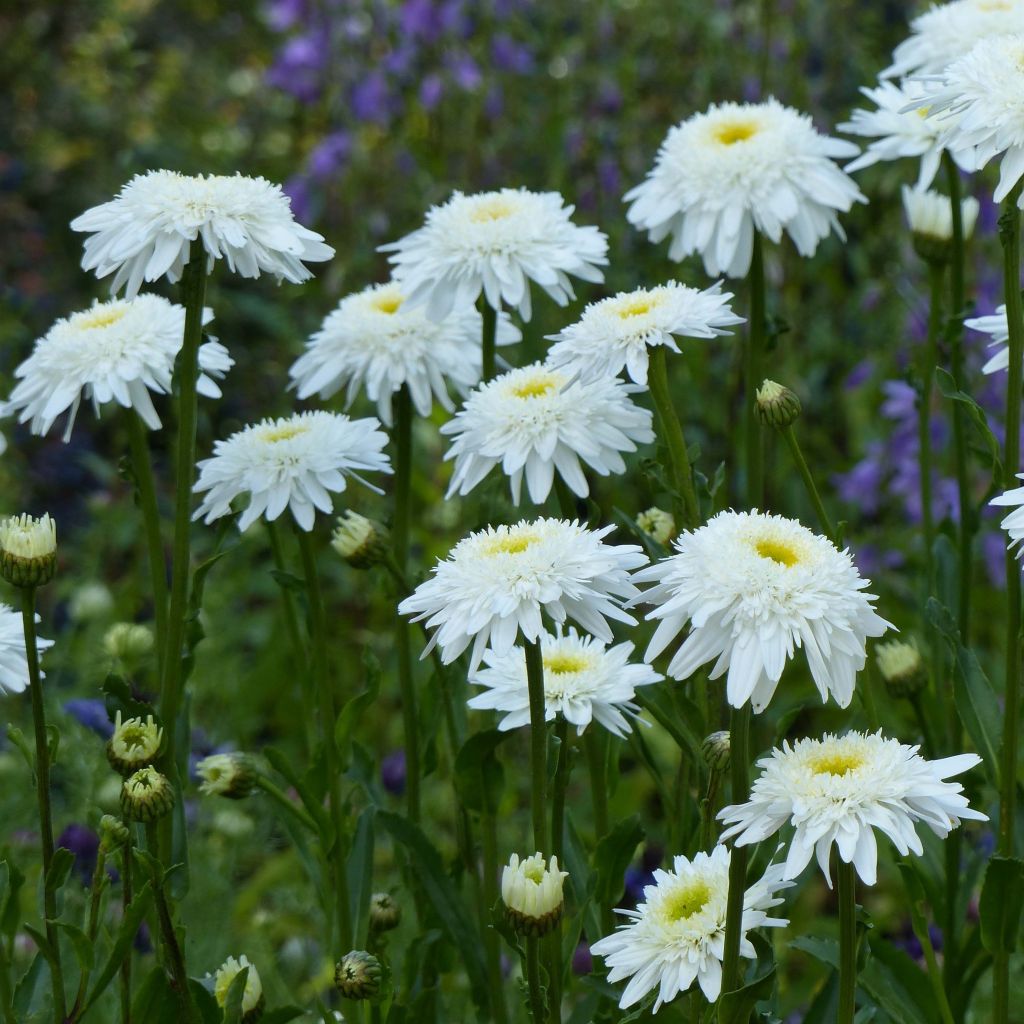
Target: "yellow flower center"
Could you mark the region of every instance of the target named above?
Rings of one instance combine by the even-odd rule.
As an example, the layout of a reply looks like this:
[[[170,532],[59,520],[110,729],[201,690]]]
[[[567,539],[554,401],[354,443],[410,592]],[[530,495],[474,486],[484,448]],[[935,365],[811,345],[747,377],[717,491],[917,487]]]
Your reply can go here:
[[[811,760],[811,767],[814,773],[819,775],[824,774],[843,777],[859,768],[864,764],[864,757],[858,753],[850,751],[831,751],[820,754]]]
[[[749,121],[736,121],[723,124],[717,127],[713,134],[716,141],[727,146],[749,139],[758,132],[757,123]]]
[[[1003,0],[983,0],[978,6],[980,10],[987,11],[1005,11],[1011,9],[1011,4]]]
[[[672,892],[667,898],[663,906],[663,913],[668,920],[673,922],[686,920],[704,909],[711,897],[711,890],[708,884],[702,879],[696,879]]]
[[[487,223],[506,218],[514,212],[514,205],[506,198],[498,195],[481,200],[470,213],[469,218],[472,223]]]
[[[136,726],[129,726],[123,728],[121,732],[121,740],[125,747],[129,749],[139,748],[144,746],[146,742],[146,732],[142,727]]]
[[[126,310],[124,306],[105,307],[101,306],[92,310],[81,313],[77,323],[79,327],[85,329],[97,329],[109,326],[119,321],[125,316]]]
[[[588,661],[584,655],[576,652],[556,652],[546,656],[543,660],[545,671],[554,674],[565,674],[583,671],[588,666]]]
[[[516,397],[526,399],[541,397],[548,394],[561,383],[561,378],[548,374],[539,374],[528,378],[512,387],[511,392]]]
[[[517,554],[526,550],[536,539],[535,535],[526,533],[501,535],[489,538],[485,548],[486,553],[490,555],[503,554]]]
[[[264,440],[271,443],[276,443],[293,438],[307,432],[309,428],[304,425],[296,424],[286,424],[281,426],[267,430],[263,435]]]
[[[404,297],[398,294],[393,293],[381,295],[375,298],[373,304],[376,309],[381,312],[387,314],[393,314],[403,305]]]
[[[532,863],[524,869],[523,873],[526,878],[536,884],[541,884],[544,876],[544,868],[542,864],[536,863]]]
[[[646,314],[658,304],[654,297],[647,295],[638,295],[626,299],[616,310],[617,315],[622,319],[626,319]]]
[[[789,567],[798,563],[800,559],[799,554],[793,546],[784,542],[770,539],[762,539],[755,542],[754,547],[757,553],[761,557]]]

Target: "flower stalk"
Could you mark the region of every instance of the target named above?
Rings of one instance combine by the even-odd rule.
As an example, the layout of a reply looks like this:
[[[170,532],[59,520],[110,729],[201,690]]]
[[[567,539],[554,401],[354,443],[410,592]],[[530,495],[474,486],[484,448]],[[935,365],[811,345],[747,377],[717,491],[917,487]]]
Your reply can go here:
[[[837,1024],[854,1024],[857,971],[856,877],[854,865],[837,856],[837,893],[839,908],[839,931],[840,941],[839,988]]]
[[[483,295],[480,300],[480,309],[482,320],[482,349],[481,356],[482,373],[481,382],[486,382],[492,379],[496,373],[496,352],[497,312],[487,301]]]
[[[763,249],[760,233],[755,230],[749,276],[750,300],[750,317],[745,356],[743,395],[746,418],[746,492],[748,509],[759,508],[763,503],[764,479],[762,437],[755,402],[757,388],[764,377],[765,312],[766,306]]]
[[[540,640],[524,642],[528,683],[530,716],[531,798],[534,840],[535,848],[547,858],[551,853],[548,831],[547,774],[547,729],[545,716],[544,668]]]
[[[673,489],[673,509],[677,522],[682,523],[685,528],[693,528],[699,524],[699,514],[691,467],[682,428],[673,402],[668,382],[665,345],[656,345],[651,347],[649,355],[649,386],[659,425],[659,432],[667,447],[669,458],[669,468]]]
[[[740,987],[740,960],[739,951],[747,873],[748,847],[733,844],[731,848],[727,910],[722,972],[722,992],[730,992]],[[730,708],[730,728],[731,752],[730,767],[732,804],[743,804],[749,795],[749,736],[751,717],[751,707],[748,701],[743,708]]]
[[[832,542],[838,546],[838,537],[823,503],[812,474],[804,457],[793,427],[790,425],[779,429],[785,441],[800,475],[807,493],[815,510],[820,525],[825,534]]]

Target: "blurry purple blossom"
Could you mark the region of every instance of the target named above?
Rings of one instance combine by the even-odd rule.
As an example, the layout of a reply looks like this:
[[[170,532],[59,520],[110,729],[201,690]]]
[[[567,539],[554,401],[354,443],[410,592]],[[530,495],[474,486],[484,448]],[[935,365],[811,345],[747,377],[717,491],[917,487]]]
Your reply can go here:
[[[529,74],[534,68],[535,64],[533,55],[528,47],[504,33],[498,33],[493,38],[491,44],[491,54],[494,65],[498,70],[519,74]]]
[[[104,738],[109,738],[113,733],[114,728],[109,719],[104,701],[96,698],[74,698],[65,702],[63,706],[64,712],[70,715],[82,725],[92,730]]]
[[[75,858],[73,868],[83,885],[88,886],[95,870],[99,846],[99,837],[93,830],[82,824],[72,823],[64,829],[57,839],[56,846],[65,848],[72,852]]]
[[[484,102],[484,113],[490,120],[494,121],[501,117],[504,111],[504,96],[503,91],[500,85],[495,83],[488,90]]]
[[[309,178],[303,175],[296,175],[284,183],[283,190],[290,200],[292,212],[298,220],[305,223],[310,220],[311,204],[311,188]]]
[[[380,763],[381,780],[385,790],[398,797],[404,793],[406,782],[406,756],[404,750],[399,749],[385,756]]]
[[[420,84],[419,97],[422,106],[428,111],[434,110],[444,96],[444,83],[442,77],[436,73],[431,73],[424,76]]]
[[[289,38],[281,49],[275,62],[267,73],[267,80],[270,84],[291,94],[304,103],[312,103],[321,95],[323,81],[322,74],[327,64],[329,56],[326,34],[320,31]]]
[[[614,156],[607,155],[600,158],[597,165],[597,175],[601,190],[608,196],[618,197],[622,190],[622,181],[618,161]]]
[[[307,166],[312,177],[322,180],[330,179],[338,173],[347,161],[352,152],[352,139],[350,133],[343,131],[338,131],[328,135],[316,146],[309,156]]]
[[[572,971],[574,975],[583,976],[590,974],[593,969],[593,959],[589,945],[585,940],[581,939],[574,952],[572,959]]]
[[[483,80],[481,71],[477,63],[469,54],[459,53],[452,56],[447,62],[448,69],[455,83],[465,91],[474,91],[479,88]]]
[[[392,108],[391,96],[386,76],[378,71],[374,71],[355,84],[351,92],[350,101],[353,114],[360,120],[371,123],[384,124],[390,119]]]
[[[275,31],[283,32],[292,27],[307,16],[307,0],[271,0],[266,9],[266,17],[268,25]]]

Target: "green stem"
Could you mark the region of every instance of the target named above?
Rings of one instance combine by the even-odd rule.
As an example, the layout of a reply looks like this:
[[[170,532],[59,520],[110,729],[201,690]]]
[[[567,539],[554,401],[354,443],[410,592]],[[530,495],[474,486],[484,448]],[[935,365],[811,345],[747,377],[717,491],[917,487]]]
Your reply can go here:
[[[571,740],[568,721],[563,716],[556,720],[555,733],[558,740],[558,758],[553,783],[551,806],[551,847],[553,857],[557,858],[561,868],[564,864],[564,816],[566,796],[571,770]],[[561,985],[563,973],[562,952],[562,922],[560,918],[546,939],[549,968],[550,997],[549,1002],[551,1019],[559,1021],[562,1000]],[[591,722],[591,729],[598,727]]]
[[[22,587],[21,592],[22,614],[33,717],[36,757],[35,774],[40,826],[44,892],[44,929],[47,940],[53,951],[53,959],[50,965],[54,998],[54,1011],[56,1024],[63,1024],[66,1016],[66,1002],[57,921],[56,890],[45,883],[49,877],[54,854],[54,845],[50,790],[50,753],[38,657],[35,617],[35,587]]]
[[[501,964],[501,946],[498,932],[490,924],[490,917],[499,901],[498,875],[499,867],[497,849],[497,825],[495,813],[489,809],[482,815],[482,896],[481,921],[492,1013],[495,1024],[508,1024],[508,1013]]]
[[[701,807],[702,814],[699,847],[702,850],[710,853],[713,849],[715,842],[715,828],[717,796],[722,773],[712,768],[708,774],[708,784],[705,798]]]
[[[673,488],[673,511],[678,523],[685,528],[695,528],[699,522],[699,511],[687,449],[681,425],[673,401],[668,381],[665,345],[655,345],[649,349],[649,387],[658,420],[659,432],[668,449],[670,475]]]
[[[289,798],[283,791],[264,775],[257,772],[254,783],[287,813],[291,817],[298,821],[314,835],[318,834],[318,827],[312,818],[304,808]]]
[[[395,621],[399,677],[406,761],[406,793],[408,818],[417,825],[420,818],[420,758],[417,702],[408,622],[403,616],[396,616]],[[403,574],[408,562],[411,509],[412,455],[412,405],[408,387],[404,385],[395,397],[395,443],[396,447],[394,496],[395,502],[392,535],[395,560]]]
[[[335,900],[335,912],[340,948],[346,950],[352,949],[352,932],[344,854],[344,833],[337,748],[334,738],[335,710],[328,671],[325,611],[311,534],[296,526],[304,574],[308,594],[314,688],[316,692],[328,788],[329,809],[334,835],[332,847],[324,852],[329,861]]]
[[[1020,443],[1022,372],[1024,365],[1024,313],[1022,309],[1020,279],[1020,236],[1021,218],[1018,206],[1022,185],[1019,181],[1005,201],[1000,221],[1000,235],[1004,256],[1004,290],[1009,338],[1007,400],[1005,424],[1004,487],[1008,490],[1017,485],[1016,474],[1020,467]],[[1005,685],[997,853],[1004,857],[1013,857],[1018,756],[1018,731],[1020,675],[1021,579],[1015,552],[1006,548],[1006,600],[1007,604]],[[997,952],[994,956],[994,996],[993,1019],[996,1024],[1006,1024],[1009,1018],[1009,954]]]
[[[101,898],[107,882],[106,871],[106,854],[101,844],[90,883],[90,901],[85,933],[90,943],[95,944],[97,935]],[[71,1021],[76,1021],[80,1018],[82,1004],[86,994],[91,974],[91,968],[83,968],[80,974],[79,985],[70,1018]]]
[[[839,997],[836,1024],[854,1024],[857,971],[856,881],[855,867],[837,856],[837,893],[839,908],[840,963],[839,968]]]
[[[763,251],[760,233],[755,231],[749,276],[750,296],[750,318],[746,349],[743,396],[746,428],[746,450],[747,504],[749,508],[761,507],[764,500],[764,483],[762,434],[755,403],[755,394],[764,377],[765,312],[766,302]]]
[[[780,429],[780,430],[802,479],[806,490],[817,515],[821,527],[829,539],[834,543],[838,543],[838,538],[822,501],[814,480],[801,449],[792,424]]]
[[[912,901],[911,906],[912,927],[922,947],[927,967],[926,973],[934,995],[942,1020],[942,1024],[955,1024],[954,1019],[942,981],[943,972],[939,967],[929,932],[928,924],[916,902]]]
[[[531,767],[531,794],[534,840],[536,850],[546,858],[550,855],[548,829],[547,782],[547,765],[546,761],[547,739],[546,711],[543,662],[540,642],[524,640],[528,683],[531,730],[530,743]]]
[[[610,831],[608,803],[608,757],[610,745],[610,737],[605,731],[590,728],[585,731],[583,739],[585,753],[587,760],[591,793],[595,838],[596,844]],[[602,903],[599,909],[602,931],[606,935],[611,934],[614,929],[614,916],[612,906]]]
[[[120,971],[120,994],[121,1024],[131,1024],[132,972],[132,950],[130,946],[122,961]],[[123,914],[127,914],[129,906],[133,898],[132,864],[133,860],[132,841],[130,837],[123,849],[122,856],[122,902]]]
[[[918,418],[920,495],[925,553],[926,582],[928,597],[935,594],[934,544],[935,534],[932,489],[931,411],[934,379],[938,358],[938,336],[941,322],[943,275],[942,267],[931,261],[928,268],[930,299],[928,323],[925,346],[920,367],[921,391],[919,398]]]
[[[160,884],[154,889],[154,898],[164,947],[168,955],[168,962],[175,985],[178,990],[185,1015],[184,1020],[190,1024],[202,1024],[189,987],[187,971],[183,954],[173,924],[164,886]]]
[[[531,1014],[533,1018],[533,1024],[543,1024],[546,1020],[545,1002],[541,984],[540,971],[540,959],[539,938],[528,936],[526,942],[526,954],[528,993]]]
[[[926,757],[931,758],[937,756],[937,750],[925,709],[922,703],[920,694],[914,694],[910,699],[913,708],[922,734],[922,742]]]
[[[137,487],[144,528],[146,545],[151,574],[158,667],[162,677],[167,628],[167,577],[160,516],[157,502],[152,462],[144,423],[134,410],[129,410],[127,417],[130,449],[134,476]]]
[[[489,305],[485,297],[481,296],[479,304],[482,320],[482,382],[488,381],[495,376],[496,368],[496,349],[497,311]]]
[[[747,872],[748,848],[734,844],[731,849],[725,938],[724,943],[722,992],[727,993],[740,987],[740,941]],[[749,702],[740,709],[730,708],[730,730],[731,751],[730,766],[732,803],[741,804],[747,800],[749,788],[748,768],[750,753],[749,735],[751,716],[751,708]]]

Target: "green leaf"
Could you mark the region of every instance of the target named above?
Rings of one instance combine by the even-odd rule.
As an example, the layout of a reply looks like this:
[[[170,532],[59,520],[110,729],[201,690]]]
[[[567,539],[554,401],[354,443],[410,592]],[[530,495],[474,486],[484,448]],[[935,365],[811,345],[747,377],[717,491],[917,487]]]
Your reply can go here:
[[[637,691],[634,700],[642,707],[668,732],[680,749],[701,763],[701,738],[685,720],[683,714],[700,716],[695,706],[681,691],[680,687],[669,685],[646,687],[641,691]]]
[[[601,838],[596,845],[592,860],[597,876],[595,888],[595,898],[599,906],[610,906],[615,904],[622,895],[625,873],[633,859],[638,845],[643,841],[645,834],[639,815],[635,814],[617,824],[607,836]]]
[[[925,974],[910,957],[887,942],[870,936],[867,940],[871,955],[869,962],[859,973],[858,984],[895,1024],[933,1024],[940,1019],[934,996]]]
[[[839,950],[838,943],[834,940],[819,939],[808,936],[798,936],[789,942],[789,947],[805,952],[821,962],[838,970],[839,966]]]
[[[153,967],[137,990],[132,1005],[132,1020],[147,1024],[180,1024],[182,1017],[181,999],[172,987],[164,969],[159,965]]]
[[[242,1012],[242,1003],[250,969],[246,966],[242,968],[232,980],[225,999],[223,1018],[224,1024],[240,1024]]]
[[[59,847],[54,851],[49,871],[47,872],[44,883],[44,891],[47,896],[56,895],[67,881],[75,861],[75,856],[73,852],[63,847]]]
[[[81,928],[69,922],[57,922],[58,927],[64,930],[71,940],[75,955],[81,972],[84,976],[91,972],[94,964],[94,953],[95,945]]]
[[[139,700],[133,695],[129,682],[115,673],[109,673],[101,685],[101,691],[106,695],[105,703],[108,716],[112,723],[116,719],[116,715],[119,710],[124,718],[153,716],[158,725],[162,725],[162,721],[153,706]]]
[[[5,859],[0,862],[0,932],[9,937],[14,935],[20,923],[19,892],[25,881],[25,876],[11,860]]]
[[[35,758],[34,751],[32,747],[21,729],[11,723],[8,723],[7,730],[7,737],[21,753],[29,769],[30,773],[34,776],[35,772]]]
[[[376,810],[372,805],[363,810],[358,820],[351,848],[346,858],[346,874],[349,891],[349,903],[355,918],[353,925],[353,932],[359,942],[365,936],[369,914],[369,906],[372,893],[375,834],[374,821]]]
[[[305,1011],[298,1007],[292,1006],[288,1006],[273,1010],[265,1014],[260,1020],[260,1024],[287,1024],[299,1017],[303,1016]]]
[[[747,1024],[756,1003],[771,997],[775,982],[776,968],[772,965],[768,970],[738,990],[723,993],[719,1001],[718,1018],[719,1024]]]
[[[577,831],[571,811],[567,809],[566,814],[565,845],[564,850],[565,860],[564,867],[569,873],[569,880],[577,903],[580,907],[585,929],[589,936],[601,935],[601,929],[598,911],[593,899],[594,875],[590,867],[585,847]]]
[[[263,749],[263,754],[271,765],[297,792],[305,808],[317,824],[321,834],[321,841],[327,849],[333,841],[333,829],[322,801],[311,790],[305,778],[299,776],[285,755],[275,747],[268,747]]]
[[[496,748],[511,734],[494,729],[489,729],[472,735],[461,748],[456,756],[454,784],[463,806],[468,810],[482,814],[496,814],[504,786],[504,770],[496,755]]]
[[[38,953],[18,983],[14,994],[12,1003],[16,1019],[20,1021],[28,1020],[30,1012],[36,1001],[37,994],[41,981],[45,987],[49,979],[43,980],[48,970],[45,957],[42,953]]]
[[[1016,951],[1022,904],[1024,900],[1024,860],[995,856],[988,863],[981,892],[979,905],[981,937],[984,948],[994,954],[1003,953],[1010,954]]]
[[[999,480],[1002,475],[1001,450],[1000,443],[989,427],[985,411],[972,397],[958,388],[954,379],[946,370],[939,367],[936,370],[936,382],[942,395],[949,399],[962,403],[983,444],[980,454],[986,464],[992,468],[994,477]]]
[[[153,900],[152,883],[147,881],[141,889],[137,892],[127,908],[119,926],[114,942],[104,966],[93,984],[82,1010],[82,1017],[105,989],[117,972],[126,956],[130,956],[134,940],[143,919]],[[139,1020],[148,1020],[150,1018],[139,1016]]]
[[[380,689],[381,671],[379,661],[369,648],[365,648],[363,655],[363,666],[366,679],[366,690],[347,701],[339,714],[335,724],[334,737],[340,762],[340,771],[347,771],[351,758],[351,743],[354,732],[362,716],[377,698]]]
[[[205,985],[198,979],[190,978],[188,984],[190,992],[203,1024],[222,1024],[222,1012],[213,995]]]
[[[306,587],[304,579],[292,573],[283,570],[271,569],[270,573],[282,590],[305,595],[306,591]]]
[[[33,940],[41,953],[51,965],[56,964],[56,951],[49,941],[46,935],[38,929],[26,923],[23,927]]]

